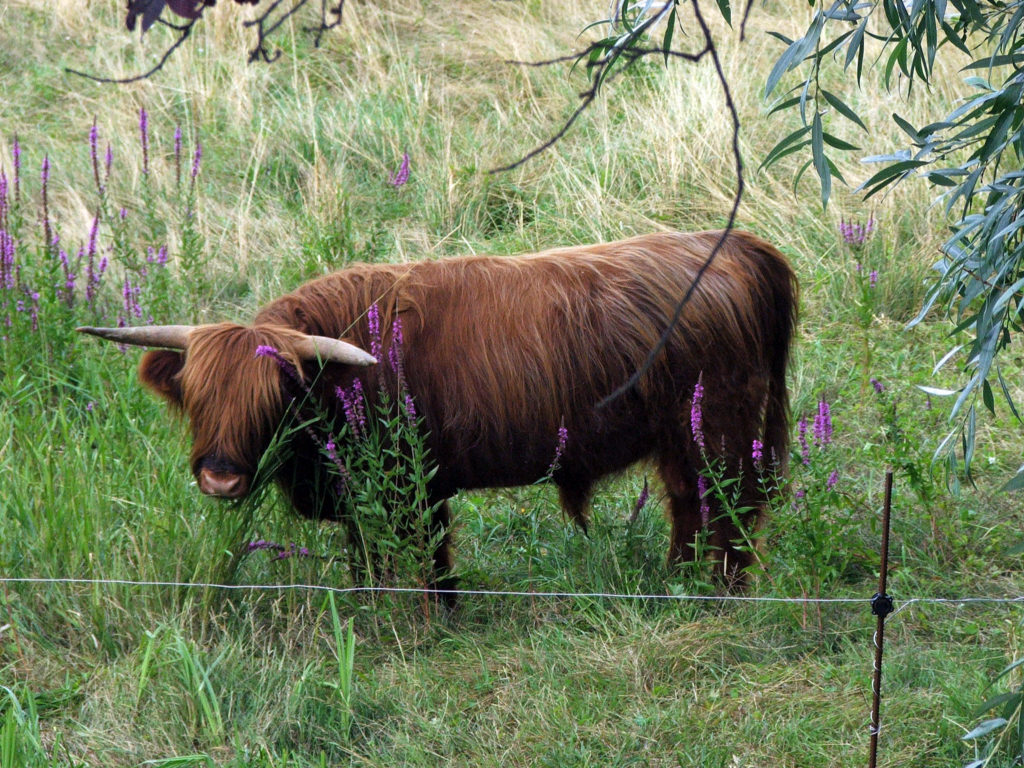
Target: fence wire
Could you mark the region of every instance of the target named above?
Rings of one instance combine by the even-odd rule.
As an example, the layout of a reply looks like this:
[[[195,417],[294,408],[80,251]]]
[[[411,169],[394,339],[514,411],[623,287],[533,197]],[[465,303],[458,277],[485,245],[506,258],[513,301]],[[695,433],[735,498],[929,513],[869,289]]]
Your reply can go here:
[[[329,592],[337,595],[361,593],[372,594],[425,594],[471,596],[547,598],[556,599],[594,599],[739,603],[783,603],[809,605],[820,604],[871,604],[871,598],[851,597],[791,597],[736,595],[648,594],[638,593],[505,590],[454,589],[446,590],[406,587],[368,586],[337,587],[318,584],[230,584],[206,582],[54,577],[0,577],[0,585],[27,584],[146,587],[200,589],[213,589],[229,591],[310,591]],[[938,597],[913,597],[896,601],[896,607],[890,617],[914,605],[1024,604],[1024,595],[1012,596]]]

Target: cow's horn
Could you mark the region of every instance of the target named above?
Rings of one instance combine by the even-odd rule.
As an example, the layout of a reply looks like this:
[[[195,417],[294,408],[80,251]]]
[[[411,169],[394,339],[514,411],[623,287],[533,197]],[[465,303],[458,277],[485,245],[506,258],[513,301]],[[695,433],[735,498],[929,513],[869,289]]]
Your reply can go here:
[[[167,325],[163,326],[146,326],[109,328],[89,327],[77,327],[76,331],[96,336],[123,344],[184,350],[187,346],[187,339],[189,332],[195,327],[186,325]]]
[[[359,347],[340,340],[323,336],[308,335],[296,345],[296,351],[303,360],[313,360],[317,359],[353,365],[367,366],[377,364],[377,359]]]

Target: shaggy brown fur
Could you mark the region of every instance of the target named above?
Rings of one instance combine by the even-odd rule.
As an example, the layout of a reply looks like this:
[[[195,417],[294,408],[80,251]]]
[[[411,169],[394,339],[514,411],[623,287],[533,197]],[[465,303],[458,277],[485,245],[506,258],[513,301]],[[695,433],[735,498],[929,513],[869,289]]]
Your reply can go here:
[[[704,461],[690,433],[690,405],[699,375],[705,387],[703,411],[708,453],[734,475],[749,464],[752,440],[762,439],[766,456],[786,461],[788,407],[785,374],[797,305],[795,276],[778,250],[748,233],[732,232],[702,279],[662,354],[633,390],[600,410],[596,405],[641,366],[721,233],[655,233],[618,242],[505,258],[469,257],[393,265],[357,265],[311,282],[261,309],[250,327],[223,324],[195,329],[186,354],[156,350],[145,355],[139,373],[145,384],[182,406],[190,418],[194,440],[192,470],[207,460],[251,474],[284,411],[281,374],[272,360],[253,358],[255,346],[269,343],[294,360],[294,331],[341,338],[370,350],[366,310],[376,302],[385,332],[396,316],[402,317],[407,384],[430,435],[430,450],[439,467],[430,489],[435,501],[445,499],[460,489],[528,484],[544,475],[554,456],[560,425],[570,437],[554,477],[567,513],[583,526],[594,481],[644,458],[657,461],[670,501],[672,561],[693,557],[692,538],[702,527],[696,483]],[[319,461],[313,443],[296,446],[296,459],[277,476],[300,513],[337,519],[341,509],[315,489],[310,467]],[[314,385],[325,407],[339,412],[333,389],[361,376],[368,394],[381,382],[396,386],[384,362],[367,370],[329,363]],[[736,572],[750,561],[732,545],[738,534],[731,522],[715,521],[711,541],[727,554],[727,572]],[[739,503],[757,510],[764,504],[752,472],[747,471]],[[446,540],[435,558],[440,570],[451,563]]]

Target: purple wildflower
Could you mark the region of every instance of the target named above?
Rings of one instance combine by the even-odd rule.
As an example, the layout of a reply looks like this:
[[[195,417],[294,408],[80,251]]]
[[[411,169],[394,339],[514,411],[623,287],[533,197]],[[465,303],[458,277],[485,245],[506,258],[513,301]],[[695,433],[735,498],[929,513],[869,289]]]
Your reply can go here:
[[[176,180],[176,185],[180,188],[181,180],[181,163],[182,141],[182,133],[180,125],[175,127],[174,140],[174,153]]]
[[[110,174],[113,161],[113,153],[111,144],[108,141],[106,148],[104,164],[105,168],[104,183],[106,183],[109,179]]]
[[[406,184],[410,175],[410,160],[408,152],[404,152],[400,166],[394,173],[390,174],[388,183],[393,187],[398,188]]]
[[[88,247],[86,253],[86,281],[85,290],[87,303],[91,304],[103,272],[107,266],[105,257],[101,262],[101,266],[98,271],[95,266],[99,220],[99,214],[97,213],[90,228]]]
[[[327,442],[322,446],[328,458],[334,465],[338,472],[339,477],[335,485],[336,492],[341,495],[350,481],[350,477],[342,458],[338,455],[337,446],[332,435],[329,435]],[[317,442],[319,441],[314,432],[307,426],[307,433]]]
[[[877,379],[872,377],[869,381],[877,394],[882,394],[885,389],[883,384]]]
[[[266,550],[272,550],[277,552],[273,560],[285,559],[292,556],[311,557],[310,551],[305,547],[297,547],[293,542],[286,546],[277,542],[262,539],[258,539],[247,544],[247,552],[252,552]]]
[[[13,141],[11,150],[12,154],[14,173],[14,194],[16,203],[20,201],[20,181],[21,159],[21,149],[16,135]]]
[[[198,175],[200,168],[200,163],[202,155],[202,144],[197,140],[193,158],[193,162],[191,172],[191,178],[194,182]]]
[[[258,345],[255,351],[254,356],[258,358],[263,357],[268,357],[272,359],[285,374],[295,382],[300,384],[304,387],[306,386],[299,375],[297,368],[285,358],[275,347],[268,345]]]
[[[644,485],[635,503],[629,519],[631,522],[636,520],[639,514],[645,506],[649,499],[650,494],[648,481],[645,476]]]
[[[6,219],[6,215],[9,207],[8,198],[8,181],[4,171],[0,169],[0,226],[4,226]]]
[[[31,327],[34,332],[38,330],[39,293],[25,286],[24,293],[30,303],[27,306],[25,299],[19,299],[16,303],[16,310],[21,313],[26,313],[30,316]]]
[[[280,550],[274,560],[282,560],[293,556],[304,557],[308,557],[311,555],[307,547],[296,547],[295,543],[291,542],[287,548],[277,544],[277,548]]]
[[[357,378],[352,381],[352,387],[353,403],[358,421],[361,427],[365,429],[366,425],[365,401],[365,397],[361,380]]]
[[[149,170],[148,163],[149,156],[148,152],[149,146],[148,121],[148,116],[144,108],[140,108],[139,119],[139,127],[141,139],[141,143],[143,152],[143,163],[142,172],[145,176]]]
[[[703,428],[702,402],[704,393],[704,388],[702,384],[702,372],[694,388],[691,409],[691,430],[696,443],[702,451],[706,448],[705,438]]]
[[[41,191],[43,222],[45,242],[50,245],[53,239],[48,207],[48,182],[50,170],[50,164],[48,155],[45,155],[42,163],[41,178]]]
[[[404,398],[405,409],[407,418],[411,424],[417,419],[417,413],[413,397],[410,393],[406,392]]]
[[[379,308],[375,302],[367,309],[367,318],[371,349],[369,354],[379,361],[381,350],[381,337]]]
[[[334,438],[329,438],[324,447],[328,457],[332,462],[336,464],[340,461],[337,452],[337,446],[333,439]]]
[[[832,490],[836,485],[839,477],[837,469],[834,469],[829,476],[826,483],[826,489]]]
[[[568,439],[568,430],[563,423],[557,430],[558,438],[553,459],[547,471],[547,475],[552,475],[560,466],[560,461],[564,453]]]
[[[810,450],[807,438],[808,423],[806,417],[802,417],[798,424],[798,440],[800,445],[802,462],[805,466],[810,466]]]
[[[346,390],[339,386],[335,388],[335,394],[341,402],[347,423],[354,436],[358,438],[366,434],[367,428],[367,422],[365,410],[365,400],[361,380],[357,378],[352,381],[350,389]]]
[[[103,188],[100,180],[99,171],[98,144],[98,128],[95,116],[93,123],[90,129],[89,136],[90,155],[96,187],[98,191],[102,194]]]
[[[756,469],[760,469],[763,461],[763,442],[755,438],[752,443],[752,448],[751,455],[753,463]]]
[[[69,307],[73,306],[74,296],[75,280],[76,276],[72,270],[71,260],[67,253],[64,249],[59,249],[58,256],[60,262],[64,277],[63,285],[57,287],[57,294],[59,298],[62,298]],[[82,261],[83,253],[80,249],[78,256],[78,263]]]
[[[130,317],[141,318],[143,313],[140,305],[138,301],[141,291],[141,285],[132,285],[130,278],[127,274],[122,288],[123,306],[125,313],[125,325],[130,325]]]
[[[830,409],[827,402],[824,398],[819,401],[818,408],[818,412],[814,420],[813,433],[816,446],[822,447],[830,443],[832,438],[833,430],[830,414]]]
[[[706,528],[710,522],[710,505],[707,497],[709,490],[707,479],[703,475],[699,473],[697,483],[697,490],[700,503],[700,513],[702,525]]]
[[[878,274],[877,270],[872,270],[869,274],[869,286],[872,288],[876,287],[878,280]]]
[[[806,494],[806,489],[798,489],[794,494],[795,498],[799,500],[805,498]]]
[[[15,250],[14,238],[4,230],[0,230],[0,287],[10,291],[14,288],[16,283]]]
[[[845,218],[841,219],[838,229],[841,236],[846,244],[850,246],[861,246],[869,239],[875,228],[875,221],[872,215],[866,225],[845,220]]]
[[[86,411],[90,413],[94,411],[95,405],[95,401],[88,401],[85,407]]]
[[[405,389],[404,374],[401,349],[403,344],[403,335],[401,318],[396,316],[392,325],[392,337],[390,346],[388,352],[388,359],[390,367],[396,374],[400,388]]]

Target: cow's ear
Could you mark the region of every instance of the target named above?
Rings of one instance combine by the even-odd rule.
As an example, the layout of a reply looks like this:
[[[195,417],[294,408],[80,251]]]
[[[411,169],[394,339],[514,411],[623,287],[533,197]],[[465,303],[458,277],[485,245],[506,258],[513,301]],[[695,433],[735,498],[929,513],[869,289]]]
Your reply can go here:
[[[161,349],[148,351],[143,356],[139,365],[138,374],[141,381],[146,387],[167,400],[172,404],[180,407],[182,403],[182,395],[179,374],[184,364],[184,357],[181,352]]]

